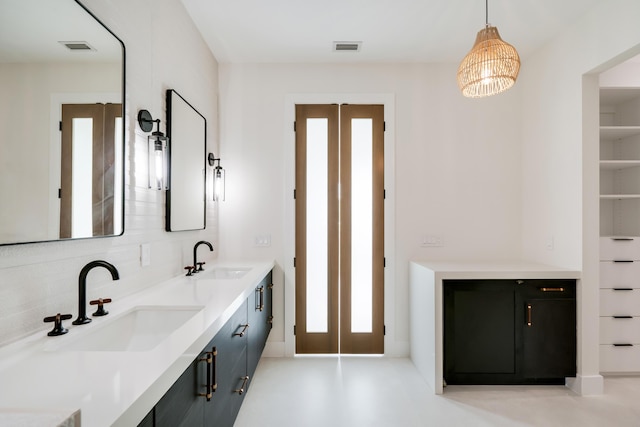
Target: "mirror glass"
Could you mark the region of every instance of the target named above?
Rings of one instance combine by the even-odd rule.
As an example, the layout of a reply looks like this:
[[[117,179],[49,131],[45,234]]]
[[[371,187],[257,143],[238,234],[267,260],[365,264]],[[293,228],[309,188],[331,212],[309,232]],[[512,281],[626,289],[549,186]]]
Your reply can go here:
[[[205,199],[206,195],[205,184],[206,174],[205,163],[206,141],[206,119],[180,95],[175,90],[169,89],[167,93],[167,135],[169,139],[169,188],[167,192],[166,231],[176,231],[205,229]]]
[[[123,153],[124,145],[123,112],[124,108],[124,44],[78,2],[73,0],[0,0],[0,132],[0,245],[79,238],[120,235],[124,229]]]

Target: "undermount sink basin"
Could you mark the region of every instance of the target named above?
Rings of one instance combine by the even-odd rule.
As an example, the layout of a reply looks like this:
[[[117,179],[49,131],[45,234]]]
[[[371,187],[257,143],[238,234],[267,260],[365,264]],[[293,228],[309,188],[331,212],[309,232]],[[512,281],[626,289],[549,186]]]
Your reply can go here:
[[[139,306],[134,308],[117,318],[102,325],[95,325],[95,329],[77,339],[64,344],[56,349],[59,351],[148,351],[160,344],[163,340],[183,325],[202,309],[202,307],[173,307]],[[94,326],[90,324],[82,328]]]
[[[251,268],[243,268],[221,267],[217,267],[211,271],[209,276],[214,279],[239,279],[245,276],[250,269]]]

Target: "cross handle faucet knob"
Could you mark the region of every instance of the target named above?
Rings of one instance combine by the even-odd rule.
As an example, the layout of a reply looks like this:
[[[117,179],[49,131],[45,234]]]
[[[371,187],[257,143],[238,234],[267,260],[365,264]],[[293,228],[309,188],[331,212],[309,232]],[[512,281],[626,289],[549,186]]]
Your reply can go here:
[[[54,322],[54,328],[46,335],[51,336],[57,336],[65,334],[69,331],[62,326],[62,320],[67,320],[72,318],[72,314],[63,314],[58,313],[54,316],[45,317],[43,320],[46,323],[50,322]]]
[[[98,298],[100,299],[90,301],[89,304],[92,305],[98,305],[98,307],[96,311],[91,315],[93,316],[104,316],[108,314],[109,312],[104,309],[104,304],[112,302],[112,298]]]

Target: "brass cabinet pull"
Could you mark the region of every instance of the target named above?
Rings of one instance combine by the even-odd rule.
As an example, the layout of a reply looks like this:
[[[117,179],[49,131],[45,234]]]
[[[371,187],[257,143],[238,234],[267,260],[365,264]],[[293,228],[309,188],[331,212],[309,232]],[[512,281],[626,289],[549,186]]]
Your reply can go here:
[[[543,292],[564,292],[565,290],[565,288],[561,287],[543,287],[539,289]]]
[[[212,375],[212,370],[213,352],[206,352],[205,357],[198,359],[198,362],[206,362],[207,366],[207,370],[206,393],[198,393],[198,396],[205,397],[209,402],[212,397],[212,385],[211,381]]]
[[[274,286],[273,282],[272,284],[271,282],[268,286],[268,289],[272,290]]]
[[[246,385],[249,379],[249,377],[248,375],[244,375],[246,376],[239,378],[243,380],[241,388],[234,390],[234,392],[239,393],[237,394],[241,395],[244,393]]]
[[[527,326],[532,326],[532,305],[528,303],[526,306],[527,314]]]
[[[213,347],[211,352],[213,359],[213,363],[211,379],[211,391],[215,393],[218,387],[217,380],[217,356],[218,352],[216,347]]]
[[[259,296],[259,311],[263,311],[264,307],[264,286],[261,286],[259,290],[260,295]]]
[[[233,336],[237,336],[242,337],[244,336],[249,326],[249,324],[245,324],[244,326],[243,324],[243,329],[239,332],[234,333]]]
[[[267,322],[267,323],[272,324],[273,324],[273,320],[274,318],[273,316],[269,316]]]

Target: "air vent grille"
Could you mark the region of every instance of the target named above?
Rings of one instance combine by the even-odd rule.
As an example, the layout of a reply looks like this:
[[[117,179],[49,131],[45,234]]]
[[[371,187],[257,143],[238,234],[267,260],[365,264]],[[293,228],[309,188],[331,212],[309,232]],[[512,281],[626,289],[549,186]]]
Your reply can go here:
[[[87,42],[81,41],[60,41],[59,43],[66,47],[68,49],[72,51],[91,51],[95,50],[94,48],[90,46]]]
[[[361,48],[362,42],[334,42],[334,51],[337,52],[359,52]]]

